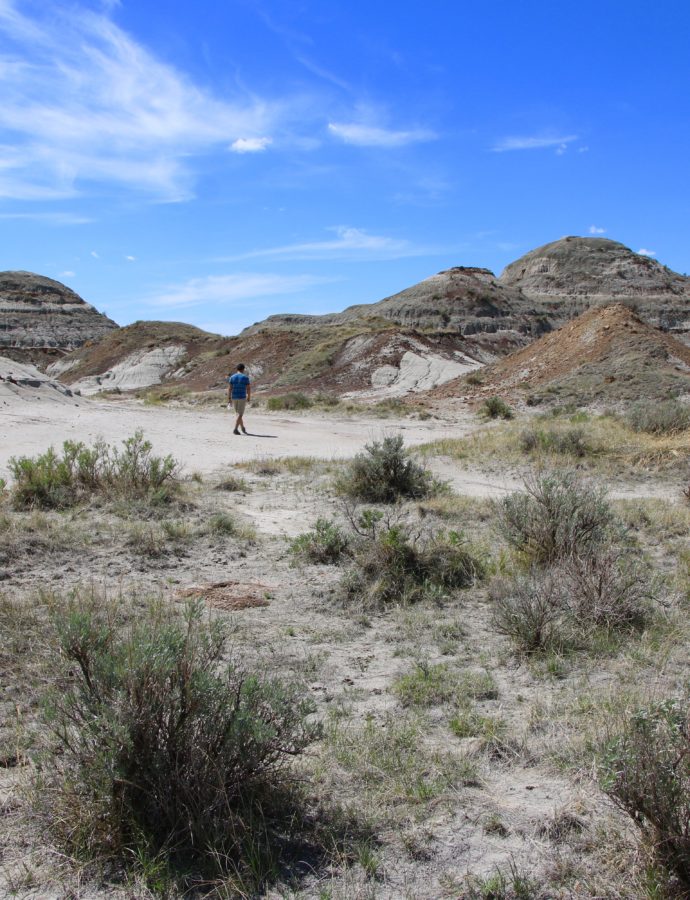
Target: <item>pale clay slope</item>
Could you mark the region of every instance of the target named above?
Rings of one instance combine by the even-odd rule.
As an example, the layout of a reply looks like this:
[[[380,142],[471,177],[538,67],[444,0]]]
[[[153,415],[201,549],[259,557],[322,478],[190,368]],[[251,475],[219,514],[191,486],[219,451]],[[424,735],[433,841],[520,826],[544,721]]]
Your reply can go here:
[[[73,391],[77,391],[86,396],[90,396],[106,390],[134,390],[159,384],[174,371],[186,353],[186,348],[182,345],[168,345],[150,350],[141,350],[129,355],[103,374],[96,376],[89,376],[73,383],[71,387]],[[57,376],[70,369],[58,363],[48,368],[49,374]]]

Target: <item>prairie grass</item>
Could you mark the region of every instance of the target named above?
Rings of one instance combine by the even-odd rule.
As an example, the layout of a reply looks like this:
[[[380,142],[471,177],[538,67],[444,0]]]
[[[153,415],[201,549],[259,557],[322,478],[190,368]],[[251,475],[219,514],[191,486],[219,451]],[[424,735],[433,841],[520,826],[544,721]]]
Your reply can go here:
[[[658,435],[635,431],[619,418],[610,415],[592,416],[577,415],[567,418],[552,416],[516,420],[489,427],[462,438],[444,438],[417,449],[425,455],[442,456],[476,465],[515,466],[526,462],[551,467],[569,467],[576,460],[578,464],[598,473],[621,476],[649,473],[670,473],[685,469],[690,451],[690,432]],[[522,438],[526,426],[545,436],[526,447]],[[578,441],[572,437],[576,429]]]

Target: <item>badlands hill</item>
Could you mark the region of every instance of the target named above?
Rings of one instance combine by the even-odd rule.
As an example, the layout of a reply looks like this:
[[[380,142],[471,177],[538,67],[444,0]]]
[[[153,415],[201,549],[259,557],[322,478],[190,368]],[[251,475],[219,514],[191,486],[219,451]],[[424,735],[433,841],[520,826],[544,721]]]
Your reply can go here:
[[[0,354],[7,358],[41,365],[89,341],[96,340],[117,328],[117,324],[99,312],[70,289],[58,281],[28,272],[18,271],[0,272]]]
[[[501,284],[512,289],[518,288],[535,302],[541,302],[547,307],[550,320],[562,324],[592,306],[607,306],[620,302],[632,307],[643,320],[690,343],[690,278],[674,272],[654,259],[635,253],[621,243],[601,238],[566,237],[533,250],[506,267],[499,279]]]
[[[352,306],[341,312],[321,316],[275,315],[246,329],[238,337],[222,338],[179,323],[140,322],[119,330],[76,296],[73,344],[81,343],[80,318],[88,307],[103,332],[101,338],[91,341],[51,366],[50,373],[72,387],[88,394],[108,389],[131,390],[164,383],[168,394],[219,389],[230,369],[240,360],[248,363],[258,390],[276,393],[297,390],[345,395],[362,393],[372,398],[426,391],[510,354],[573,319],[585,309],[620,303],[637,311],[640,321],[667,331],[690,344],[690,280],[612,240],[569,237],[540,247],[508,266],[498,279],[486,269],[454,266],[378,302]],[[49,301],[45,314],[38,312],[33,322],[48,321]],[[32,301],[34,309],[42,309],[41,297]],[[56,285],[48,279],[30,278]]]
[[[673,336],[652,327],[626,306],[618,304],[607,307],[590,309],[562,327],[503,359],[487,366],[469,384],[466,378],[455,379],[438,390],[441,397],[461,397],[476,402],[493,395],[500,395],[514,402],[527,401],[530,405],[546,401],[573,402],[584,404],[645,399],[664,399],[690,393],[690,347]]]

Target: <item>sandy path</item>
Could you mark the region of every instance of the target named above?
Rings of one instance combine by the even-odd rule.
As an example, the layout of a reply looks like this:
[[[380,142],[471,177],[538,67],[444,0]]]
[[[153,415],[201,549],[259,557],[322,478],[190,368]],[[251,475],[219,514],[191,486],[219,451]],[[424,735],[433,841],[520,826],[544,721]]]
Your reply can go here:
[[[8,477],[8,459],[13,456],[33,456],[52,446],[59,448],[66,439],[92,444],[100,436],[110,443],[117,443],[140,428],[152,443],[156,453],[173,455],[188,473],[195,471],[205,474],[216,472],[228,465],[249,459],[299,455],[333,459],[351,457],[367,443],[388,434],[402,434],[406,444],[413,445],[438,438],[465,434],[472,428],[471,421],[453,422],[431,419],[424,421],[397,419],[298,416],[258,413],[249,408],[245,419],[251,435],[239,437],[232,435],[233,416],[222,408],[194,410],[144,406],[133,402],[102,402],[78,398],[54,399],[42,392],[19,389],[11,391],[4,385],[0,400],[0,477]]]

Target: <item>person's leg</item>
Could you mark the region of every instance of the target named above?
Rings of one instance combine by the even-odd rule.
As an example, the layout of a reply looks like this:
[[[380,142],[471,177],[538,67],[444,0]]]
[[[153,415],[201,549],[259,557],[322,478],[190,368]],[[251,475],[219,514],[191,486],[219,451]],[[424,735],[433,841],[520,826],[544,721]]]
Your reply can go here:
[[[237,414],[234,431],[233,434],[240,434],[240,426],[246,434],[246,430],[244,427],[243,418],[243,414],[246,403],[246,400],[235,400],[233,401],[236,414]]]

